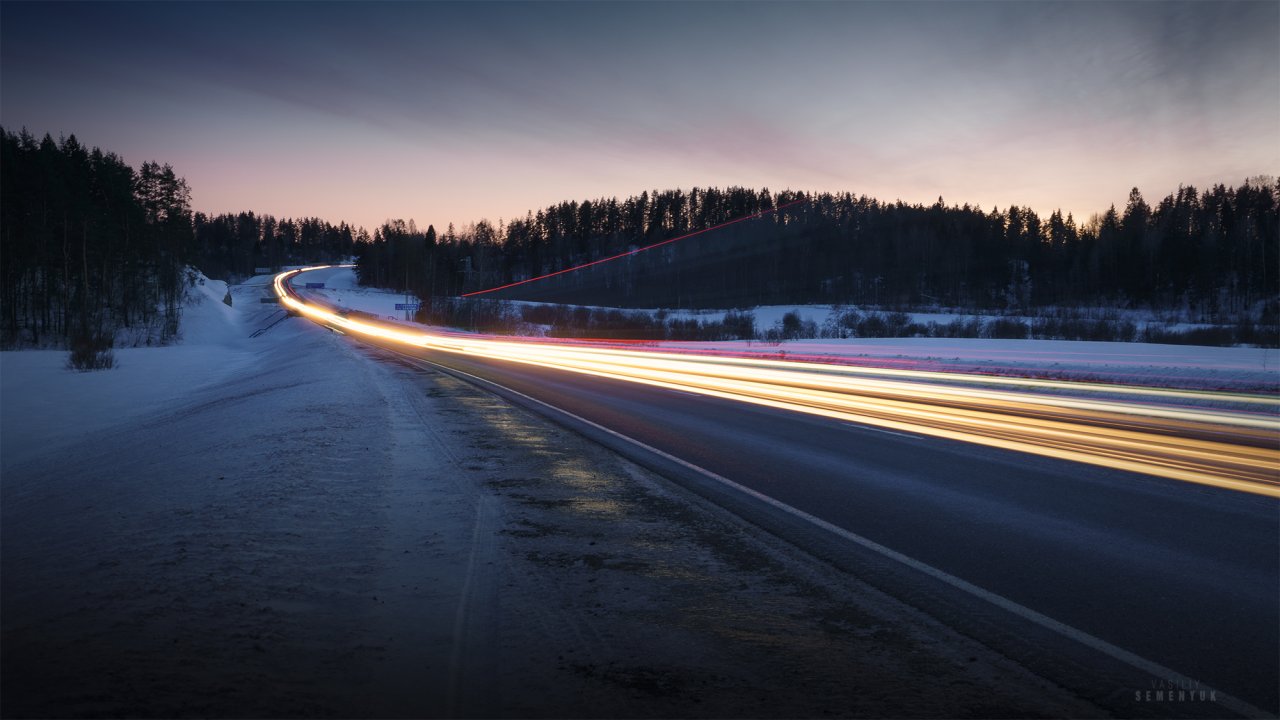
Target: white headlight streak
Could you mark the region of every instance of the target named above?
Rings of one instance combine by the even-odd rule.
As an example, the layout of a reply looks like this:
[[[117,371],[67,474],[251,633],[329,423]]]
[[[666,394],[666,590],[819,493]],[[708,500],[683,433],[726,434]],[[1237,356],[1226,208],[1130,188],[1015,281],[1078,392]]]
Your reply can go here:
[[[284,306],[317,322],[358,336],[409,346],[537,366],[665,388],[922,435],[955,440],[1280,498],[1280,399],[1272,396],[1114,385],[891,368],[879,368],[616,347],[579,341],[525,341],[459,334],[435,334],[404,326],[344,315],[301,298],[288,287],[287,280],[302,270],[277,274],[274,289]]]

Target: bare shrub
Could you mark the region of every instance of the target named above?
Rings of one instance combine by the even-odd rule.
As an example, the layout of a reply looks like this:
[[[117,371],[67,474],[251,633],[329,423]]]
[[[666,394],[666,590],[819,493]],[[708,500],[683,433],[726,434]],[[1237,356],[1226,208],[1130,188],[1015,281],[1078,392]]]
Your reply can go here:
[[[114,368],[113,340],[110,334],[97,331],[77,331],[72,336],[69,343],[70,350],[68,360],[68,368],[82,372]]]

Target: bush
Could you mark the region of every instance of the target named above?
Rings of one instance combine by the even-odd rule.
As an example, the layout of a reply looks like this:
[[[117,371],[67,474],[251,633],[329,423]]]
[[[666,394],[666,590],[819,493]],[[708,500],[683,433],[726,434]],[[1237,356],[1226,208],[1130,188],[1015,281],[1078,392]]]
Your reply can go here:
[[[910,334],[911,320],[910,316],[904,312],[892,312],[885,316],[886,324],[895,337],[902,337]]]
[[[901,312],[894,312],[885,314],[872,312],[858,320],[854,332],[857,337],[872,338],[894,338],[911,336],[917,332],[925,331],[924,327],[911,323],[909,315]]]
[[[829,338],[848,338],[857,334],[857,328],[862,316],[854,309],[836,309],[827,319],[822,330],[822,337]]]
[[[560,307],[552,305],[521,305],[520,310],[524,321],[531,324],[551,326],[556,324],[560,314]]]
[[[883,338],[890,337],[888,325],[881,315],[873,313],[859,321],[856,331],[856,336],[863,338]]]
[[[1132,321],[1124,320],[1116,313],[1109,313],[1098,319],[1092,320],[1067,316],[1060,312],[1057,317],[1037,317],[1031,323],[1031,338],[1043,339],[1132,342],[1138,336],[1137,327]]]
[[[999,317],[990,321],[985,328],[984,336],[993,339],[1027,339],[1030,329],[1027,323],[1019,319],[1003,317]]]
[[[1216,327],[1194,328],[1184,331],[1153,327],[1146,328],[1144,336],[1145,342],[1168,344],[1213,346],[1229,346],[1235,344],[1235,338],[1231,327]]]
[[[819,333],[817,325],[814,321],[802,319],[794,310],[785,314],[775,327],[775,335],[782,340],[790,340],[814,338],[818,337]]]
[[[83,372],[114,368],[113,339],[109,334],[101,332],[82,331],[74,333],[69,343],[70,351],[68,361],[68,368]]]
[[[1253,344],[1266,348],[1275,348],[1280,347],[1280,327],[1273,325],[1259,325],[1254,328],[1254,337]]]
[[[930,323],[930,335],[934,337],[947,338],[977,338],[982,335],[983,325],[980,319],[975,317],[968,318],[956,318],[945,324]]]
[[[416,321],[426,323],[461,328],[473,328],[479,331],[506,334],[513,333],[522,317],[508,301],[473,298],[454,298],[432,297],[422,305],[415,316]]]
[[[1273,320],[1280,315],[1275,303],[1264,306],[1257,321],[1245,318],[1232,325],[1178,331],[1152,324],[1140,333],[1136,324],[1114,310],[1086,313],[1062,308],[1041,312],[1029,321],[1012,317],[957,317],[945,323],[916,323],[904,312],[869,312],[865,315],[852,308],[835,308],[822,327],[791,310],[770,328],[757,330],[752,311],[730,310],[721,319],[708,320],[667,313],[560,305],[514,305],[508,302],[483,299],[434,298],[419,311],[418,321],[503,334],[530,333],[532,326],[545,327],[548,337],[645,340],[718,341],[760,339],[770,342],[815,338],[896,338],[909,337],[1073,340],[1211,345],[1253,344],[1268,347],[1280,346],[1280,330]],[[72,346],[80,353],[70,364],[80,370],[111,366],[109,339],[104,349],[83,338]],[[105,359],[96,356],[105,350]]]
[[[756,333],[754,313],[747,311],[732,310],[726,313],[722,323],[726,340],[746,340],[753,339]]]
[[[1237,343],[1242,344],[1268,348],[1274,348],[1280,345],[1280,329],[1274,325],[1262,324],[1256,324],[1246,318],[1239,321],[1235,328],[1235,339]]]
[[[1138,333],[1136,324],[1131,321],[1126,320],[1120,322],[1115,326],[1114,337],[1114,341],[1127,342],[1132,342],[1136,340]]]

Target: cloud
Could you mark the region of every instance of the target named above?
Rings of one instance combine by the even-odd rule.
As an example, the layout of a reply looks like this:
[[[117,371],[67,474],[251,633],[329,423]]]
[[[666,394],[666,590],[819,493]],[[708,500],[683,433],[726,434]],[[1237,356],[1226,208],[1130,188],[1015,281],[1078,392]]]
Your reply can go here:
[[[761,3],[551,3],[1,4],[0,122],[38,121],[134,157],[156,157],[160,149],[183,156],[189,176],[235,184],[235,171],[285,177],[311,154],[346,164],[361,180],[347,211],[330,188],[332,213],[358,213],[378,196],[402,198],[406,192],[387,183],[415,182],[418,197],[455,198],[462,177],[497,208],[528,208],[552,191],[600,196],[655,187],[741,181],[933,199],[1007,204],[1032,195],[1105,205],[1096,175],[1158,175],[1173,188],[1182,177],[1238,171],[1252,152],[1259,172],[1276,172],[1280,73],[1280,7],[1274,3],[922,3]],[[273,203],[269,186],[245,202]],[[239,197],[228,187],[209,191],[219,197]]]

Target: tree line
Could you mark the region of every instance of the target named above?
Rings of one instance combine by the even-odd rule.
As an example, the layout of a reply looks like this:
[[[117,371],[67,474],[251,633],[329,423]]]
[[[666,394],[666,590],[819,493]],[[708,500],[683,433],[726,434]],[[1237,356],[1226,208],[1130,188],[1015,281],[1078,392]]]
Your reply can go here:
[[[484,220],[437,237],[433,227],[421,232],[402,222],[384,224],[367,244],[357,244],[358,272],[363,283],[416,293],[420,298],[450,296],[516,282],[587,263],[744,216],[762,216],[628,257],[498,292],[484,297],[624,307],[725,308],[768,304],[837,303],[900,307],[941,306],[970,310],[1014,310],[1060,305],[1178,308],[1231,321],[1242,313],[1273,312],[1280,290],[1280,185],[1273,178],[1254,178],[1236,187],[1217,185],[1202,191],[1186,185],[1151,206],[1135,187],[1122,209],[1111,208],[1082,222],[1057,210],[1045,218],[1023,206],[985,210],[969,205],[891,203],[849,193],[810,194],[739,188],[654,191],[627,198],[564,202],[496,226]],[[772,211],[798,198],[805,201]]]
[[[38,140],[25,130],[15,133],[0,128],[0,317],[0,346],[77,346],[82,349],[110,347],[120,336],[132,343],[166,343],[177,335],[191,268],[198,268],[211,277],[229,280],[254,274],[255,268],[338,260],[350,256],[357,242],[369,242],[366,232],[312,218],[278,220],[272,216],[244,213],[209,216],[191,211],[189,185],[167,164],[146,161],[136,170],[114,153],[84,146],[74,135],[56,141],[48,134]]]
[[[335,261],[355,254],[361,283],[413,293],[424,299],[456,296],[563,270],[738,219],[747,220],[608,263],[492,293],[485,297],[636,308],[726,308],[776,304],[833,303],[891,308],[932,306],[1001,311],[1080,305],[1182,309],[1230,323],[1251,315],[1270,327],[1280,312],[1280,185],[1272,178],[1251,178],[1237,187],[1181,188],[1152,205],[1134,188],[1122,210],[1114,207],[1083,222],[1055,210],[1045,219],[1029,208],[984,209],[965,205],[892,203],[850,193],[772,192],[739,187],[643,192],[639,196],[563,202],[496,225],[486,219],[442,233],[399,220],[387,222],[372,233],[315,218],[283,219],[247,212],[211,216],[191,211],[189,186],[170,166],[148,161],[135,170],[114,153],[86,147],[73,136],[57,140],[0,130],[0,346],[61,346],[76,338],[108,343],[126,329],[140,342],[165,342],[175,336],[192,266],[212,277],[233,280],[265,267]]]
[[[366,230],[353,228],[345,222],[334,225],[318,218],[278,219],[268,214],[259,215],[251,212],[210,216],[196,212],[193,219],[193,232],[197,256],[193,263],[210,277],[221,279],[246,277],[254,274],[258,268],[277,269],[286,265],[300,265],[334,262],[350,258],[357,243],[369,243],[370,239]]]

